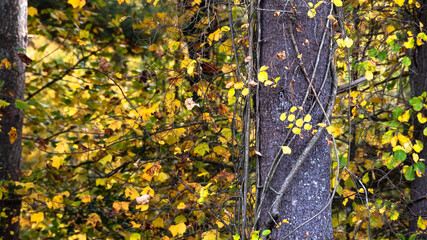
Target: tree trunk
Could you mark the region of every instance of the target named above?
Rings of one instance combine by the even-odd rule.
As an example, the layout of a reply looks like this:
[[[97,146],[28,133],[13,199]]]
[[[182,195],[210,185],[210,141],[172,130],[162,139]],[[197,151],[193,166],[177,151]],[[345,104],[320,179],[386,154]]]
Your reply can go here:
[[[25,83],[25,64],[18,58],[18,53],[26,48],[27,40],[27,0],[0,0],[0,61],[3,61],[3,65],[0,69],[0,100],[10,104],[0,108],[0,185],[4,187],[7,191],[0,195],[0,210],[2,217],[0,217],[0,237],[10,240],[15,239],[19,239],[18,235],[19,227],[19,218],[21,203],[20,197],[14,194],[13,185],[13,181],[19,181],[21,161],[21,144],[23,113],[15,105],[15,100],[19,99],[23,99]],[[8,66],[5,59],[10,62],[10,66]]]
[[[260,21],[260,53],[259,66],[268,66],[268,75],[270,80],[280,77],[277,87],[265,86],[260,82],[259,99],[259,136],[261,157],[259,162],[260,170],[260,183],[256,214],[260,215],[255,229],[262,230],[269,229],[273,232],[267,238],[274,239],[283,239],[287,236],[291,239],[333,239],[331,219],[330,194],[330,151],[327,138],[331,139],[323,129],[315,125],[325,120],[325,112],[331,112],[335,98],[335,90],[330,71],[331,53],[331,21],[326,18],[331,12],[333,4],[329,1],[325,1],[317,7],[314,18],[307,17],[307,5],[302,1],[267,0],[261,2]],[[312,117],[310,124],[314,127],[310,130],[302,129],[300,134],[294,134],[291,128],[287,128],[291,121],[280,121],[281,113],[291,114],[290,110],[294,105],[298,108],[293,114],[299,119],[310,113]],[[270,170],[281,154],[284,155],[273,174]],[[290,146],[292,154],[282,154],[281,146]],[[309,152],[301,165],[297,164],[305,152]],[[303,223],[317,214],[319,215],[298,229],[295,229]],[[276,9],[283,12],[266,11],[265,10]],[[286,181],[291,179],[290,184],[287,188]],[[318,133],[314,133],[313,129],[317,129]],[[312,80],[312,87],[308,84]],[[297,172],[292,179],[293,172]],[[282,222],[286,219],[290,223]]]
[[[423,232],[422,230],[417,228],[417,221],[420,216],[427,220],[427,177],[424,173],[422,177],[416,177],[411,185],[411,200],[413,201],[410,207],[412,215],[410,220],[409,229],[411,234],[417,232],[415,231]],[[425,42],[422,46],[416,46],[414,51],[412,51],[411,80],[412,96],[417,97],[427,90],[427,46]],[[415,129],[414,138],[423,142],[424,148],[420,154],[420,159],[427,159],[427,137],[423,135],[423,129],[427,127],[427,124],[421,124],[415,118],[414,129]],[[427,0],[417,1],[421,4],[414,22],[418,26],[415,28],[419,31],[418,23],[421,22],[424,26],[424,31],[426,31],[425,27],[427,26]],[[416,239],[427,239],[427,235],[425,231],[424,234],[420,234]],[[424,116],[427,116],[427,112],[424,108],[423,112]],[[415,34],[419,34],[416,29]]]

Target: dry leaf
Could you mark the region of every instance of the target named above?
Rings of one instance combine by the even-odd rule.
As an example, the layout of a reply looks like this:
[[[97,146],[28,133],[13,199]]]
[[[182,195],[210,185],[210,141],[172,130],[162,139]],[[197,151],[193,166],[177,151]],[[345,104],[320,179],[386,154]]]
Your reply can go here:
[[[188,110],[192,110],[195,106],[201,107],[200,106],[199,104],[194,102],[192,98],[187,98],[185,101],[185,105]]]
[[[146,195],[143,195],[139,197],[135,198],[136,203],[141,205],[148,204],[151,199],[151,196],[148,194],[144,194]]]

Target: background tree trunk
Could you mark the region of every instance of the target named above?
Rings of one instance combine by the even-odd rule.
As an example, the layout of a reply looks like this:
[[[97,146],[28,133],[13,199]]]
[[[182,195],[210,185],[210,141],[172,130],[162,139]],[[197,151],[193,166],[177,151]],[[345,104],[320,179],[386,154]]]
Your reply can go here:
[[[0,212],[4,212],[7,217],[0,217],[0,236],[6,240],[19,239],[18,235],[19,227],[19,218],[21,202],[20,198],[13,193],[13,181],[18,181],[20,176],[21,156],[21,144],[23,113],[15,105],[15,99],[23,99],[25,83],[25,64],[18,57],[19,51],[25,50],[27,42],[27,0],[1,0],[0,5],[0,60],[7,59],[12,65],[8,68],[3,64],[0,70],[0,99],[9,103],[9,106],[0,108],[0,181],[2,186],[8,190],[0,199]],[[14,136],[18,137],[13,141]]]
[[[415,177],[415,179],[411,185],[411,196],[412,204],[410,208],[412,214],[409,227],[410,233],[415,233],[418,229],[421,233],[422,230],[417,228],[417,221],[420,216],[427,220],[427,177],[425,173],[422,177]],[[427,45],[424,43],[423,45],[415,47],[412,55],[411,76],[411,80],[412,96],[415,97],[420,96],[423,92],[427,91]],[[414,138],[423,142],[424,148],[420,154],[420,158],[427,159],[427,138],[423,134],[423,130],[427,125],[427,124],[421,124],[415,118],[414,129],[415,129]],[[419,21],[427,27],[427,0],[418,1],[421,5],[416,14],[414,23],[418,25]],[[417,239],[427,239],[427,234],[422,234],[417,237]],[[419,31],[419,27],[416,27],[415,36]],[[427,116],[427,111],[423,110],[424,116]]]
[[[275,9],[289,12],[260,11],[260,34],[261,38],[260,49],[261,56],[259,66],[269,66],[268,73],[270,80],[280,77],[277,87],[263,86],[260,82],[259,101],[259,128],[260,150],[262,157],[260,161],[260,183],[264,184],[276,155],[281,151],[281,146],[287,145],[291,148],[292,154],[284,156],[277,168],[271,182],[266,189],[260,187],[259,192],[266,191],[266,195],[262,204],[256,207],[260,210],[260,217],[257,223],[257,229],[272,229],[269,239],[282,239],[302,223],[319,212],[327,205],[326,209],[309,223],[300,228],[291,235],[289,239],[333,239],[331,219],[331,210],[328,204],[330,193],[330,172],[331,160],[326,131],[322,133],[313,147],[278,205],[278,214],[272,213],[272,206],[278,194],[273,191],[280,191],[285,179],[308,144],[313,137],[312,130],[319,128],[315,125],[324,119],[324,115],[303,73],[305,68],[309,79],[313,79],[313,85],[325,111],[335,100],[335,96],[332,92],[332,84],[329,65],[331,58],[331,38],[330,21],[326,20],[331,10],[331,1],[326,1],[317,8],[315,17],[310,19],[307,15],[308,5],[301,1],[266,0],[261,2],[261,9]],[[288,116],[292,106],[302,107],[293,113],[300,114],[298,118],[302,118],[307,114],[311,114],[313,128],[309,131],[302,129],[301,134],[297,135],[287,128],[289,121],[282,122],[279,118],[284,111]],[[290,223],[283,223],[276,229],[277,223],[285,219]],[[286,57],[282,59],[278,54],[283,51]],[[305,104],[303,101],[308,91],[308,96]],[[296,47],[301,55],[298,59]],[[301,58],[302,64],[298,64]],[[292,38],[296,41],[294,45]]]

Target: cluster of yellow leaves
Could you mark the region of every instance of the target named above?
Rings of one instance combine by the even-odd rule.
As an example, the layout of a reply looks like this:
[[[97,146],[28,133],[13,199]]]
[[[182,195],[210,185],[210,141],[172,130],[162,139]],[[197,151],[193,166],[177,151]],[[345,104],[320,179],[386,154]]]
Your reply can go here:
[[[316,14],[316,8],[320,6],[321,3],[322,5],[323,1],[320,1],[318,2],[313,6],[313,3],[312,2],[308,2],[308,4],[310,8],[307,13],[307,15],[311,18],[313,18]]]
[[[0,69],[4,66],[6,69],[10,69],[11,67],[11,63],[7,60],[9,59],[4,58],[6,59],[2,59],[0,62]]]
[[[303,118],[300,118],[296,119],[295,111],[298,109],[296,106],[292,106],[290,110],[290,114],[288,116],[286,113],[282,113],[280,117],[281,122],[286,120],[290,122],[290,124],[286,127],[288,128],[292,128],[292,132],[297,135],[301,133],[301,129],[303,126],[303,129],[308,131],[312,129],[312,125],[308,122],[310,122],[312,118],[310,114],[306,114]]]

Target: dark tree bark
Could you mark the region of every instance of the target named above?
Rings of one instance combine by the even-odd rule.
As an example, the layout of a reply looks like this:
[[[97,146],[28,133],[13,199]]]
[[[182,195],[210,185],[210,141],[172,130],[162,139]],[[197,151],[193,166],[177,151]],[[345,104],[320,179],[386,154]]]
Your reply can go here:
[[[257,211],[259,215],[256,228],[260,230],[271,229],[270,239],[282,239],[290,233],[289,239],[333,239],[331,219],[330,194],[330,168],[331,164],[330,151],[327,138],[331,139],[323,129],[315,125],[325,120],[324,111],[330,113],[335,99],[335,90],[330,71],[331,53],[331,22],[326,18],[331,13],[332,5],[330,1],[326,1],[317,8],[315,17],[310,19],[307,15],[308,5],[303,1],[266,0],[261,2],[261,9],[276,9],[283,12],[276,12],[263,10],[259,11],[260,17],[260,59],[259,66],[269,66],[268,72],[269,78],[281,77],[276,87],[264,86],[260,82],[259,99],[259,134],[261,158],[259,162],[260,168],[260,184]],[[303,129],[299,135],[292,133],[291,128],[287,128],[289,121],[282,122],[279,118],[283,112],[289,115],[292,105],[300,108],[293,113],[299,118],[303,118],[307,113],[312,116],[311,124],[314,128],[308,131]],[[266,180],[271,174],[270,170],[275,161],[276,156],[282,152],[281,146],[289,146],[293,152],[289,155],[284,155],[277,168],[269,184],[265,186]],[[286,190],[283,186],[287,178],[292,175],[292,170],[306,150],[308,154]],[[292,233],[296,228],[320,212],[318,216]],[[285,219],[290,222],[281,224],[277,229],[277,224]],[[277,54],[285,51],[285,58]],[[313,129],[317,129],[319,134],[312,133]],[[282,189],[284,194],[280,197]],[[312,81],[312,87],[308,84]]]
[[[409,229],[411,234],[419,231],[421,234],[423,231],[417,227],[417,221],[420,216],[427,220],[427,175],[425,174],[421,177],[416,177],[411,185],[411,198],[412,202],[410,208],[412,214],[410,221]],[[414,51],[412,51],[412,55],[411,76],[410,75],[411,80],[412,96],[415,97],[420,96],[423,92],[427,91],[427,46],[425,43],[420,46],[416,46]],[[427,159],[427,137],[423,135],[423,129],[427,127],[427,124],[420,124],[417,119],[414,119],[415,131],[414,138],[423,142],[424,148],[420,154],[420,158]],[[424,32],[426,31],[427,21],[427,0],[418,1],[422,6],[417,10],[414,22],[418,25],[418,21],[424,24]],[[427,233],[425,230],[424,233],[417,236],[417,239],[427,239]],[[415,33],[418,35],[419,27],[416,27]],[[427,116],[427,112],[424,108],[423,112],[424,116]]]
[[[27,40],[27,0],[0,0],[0,61],[6,59],[12,64],[8,69],[4,64],[0,71],[0,100],[7,102],[8,106],[0,108],[0,184],[8,190],[0,200],[0,212],[5,213],[7,217],[0,217],[0,237],[10,240],[19,239],[18,235],[19,227],[19,218],[21,203],[20,197],[13,193],[13,181],[17,181],[20,179],[21,153],[21,144],[23,113],[15,105],[15,100],[24,98],[25,77],[25,65],[18,57],[19,52],[26,48]]]

